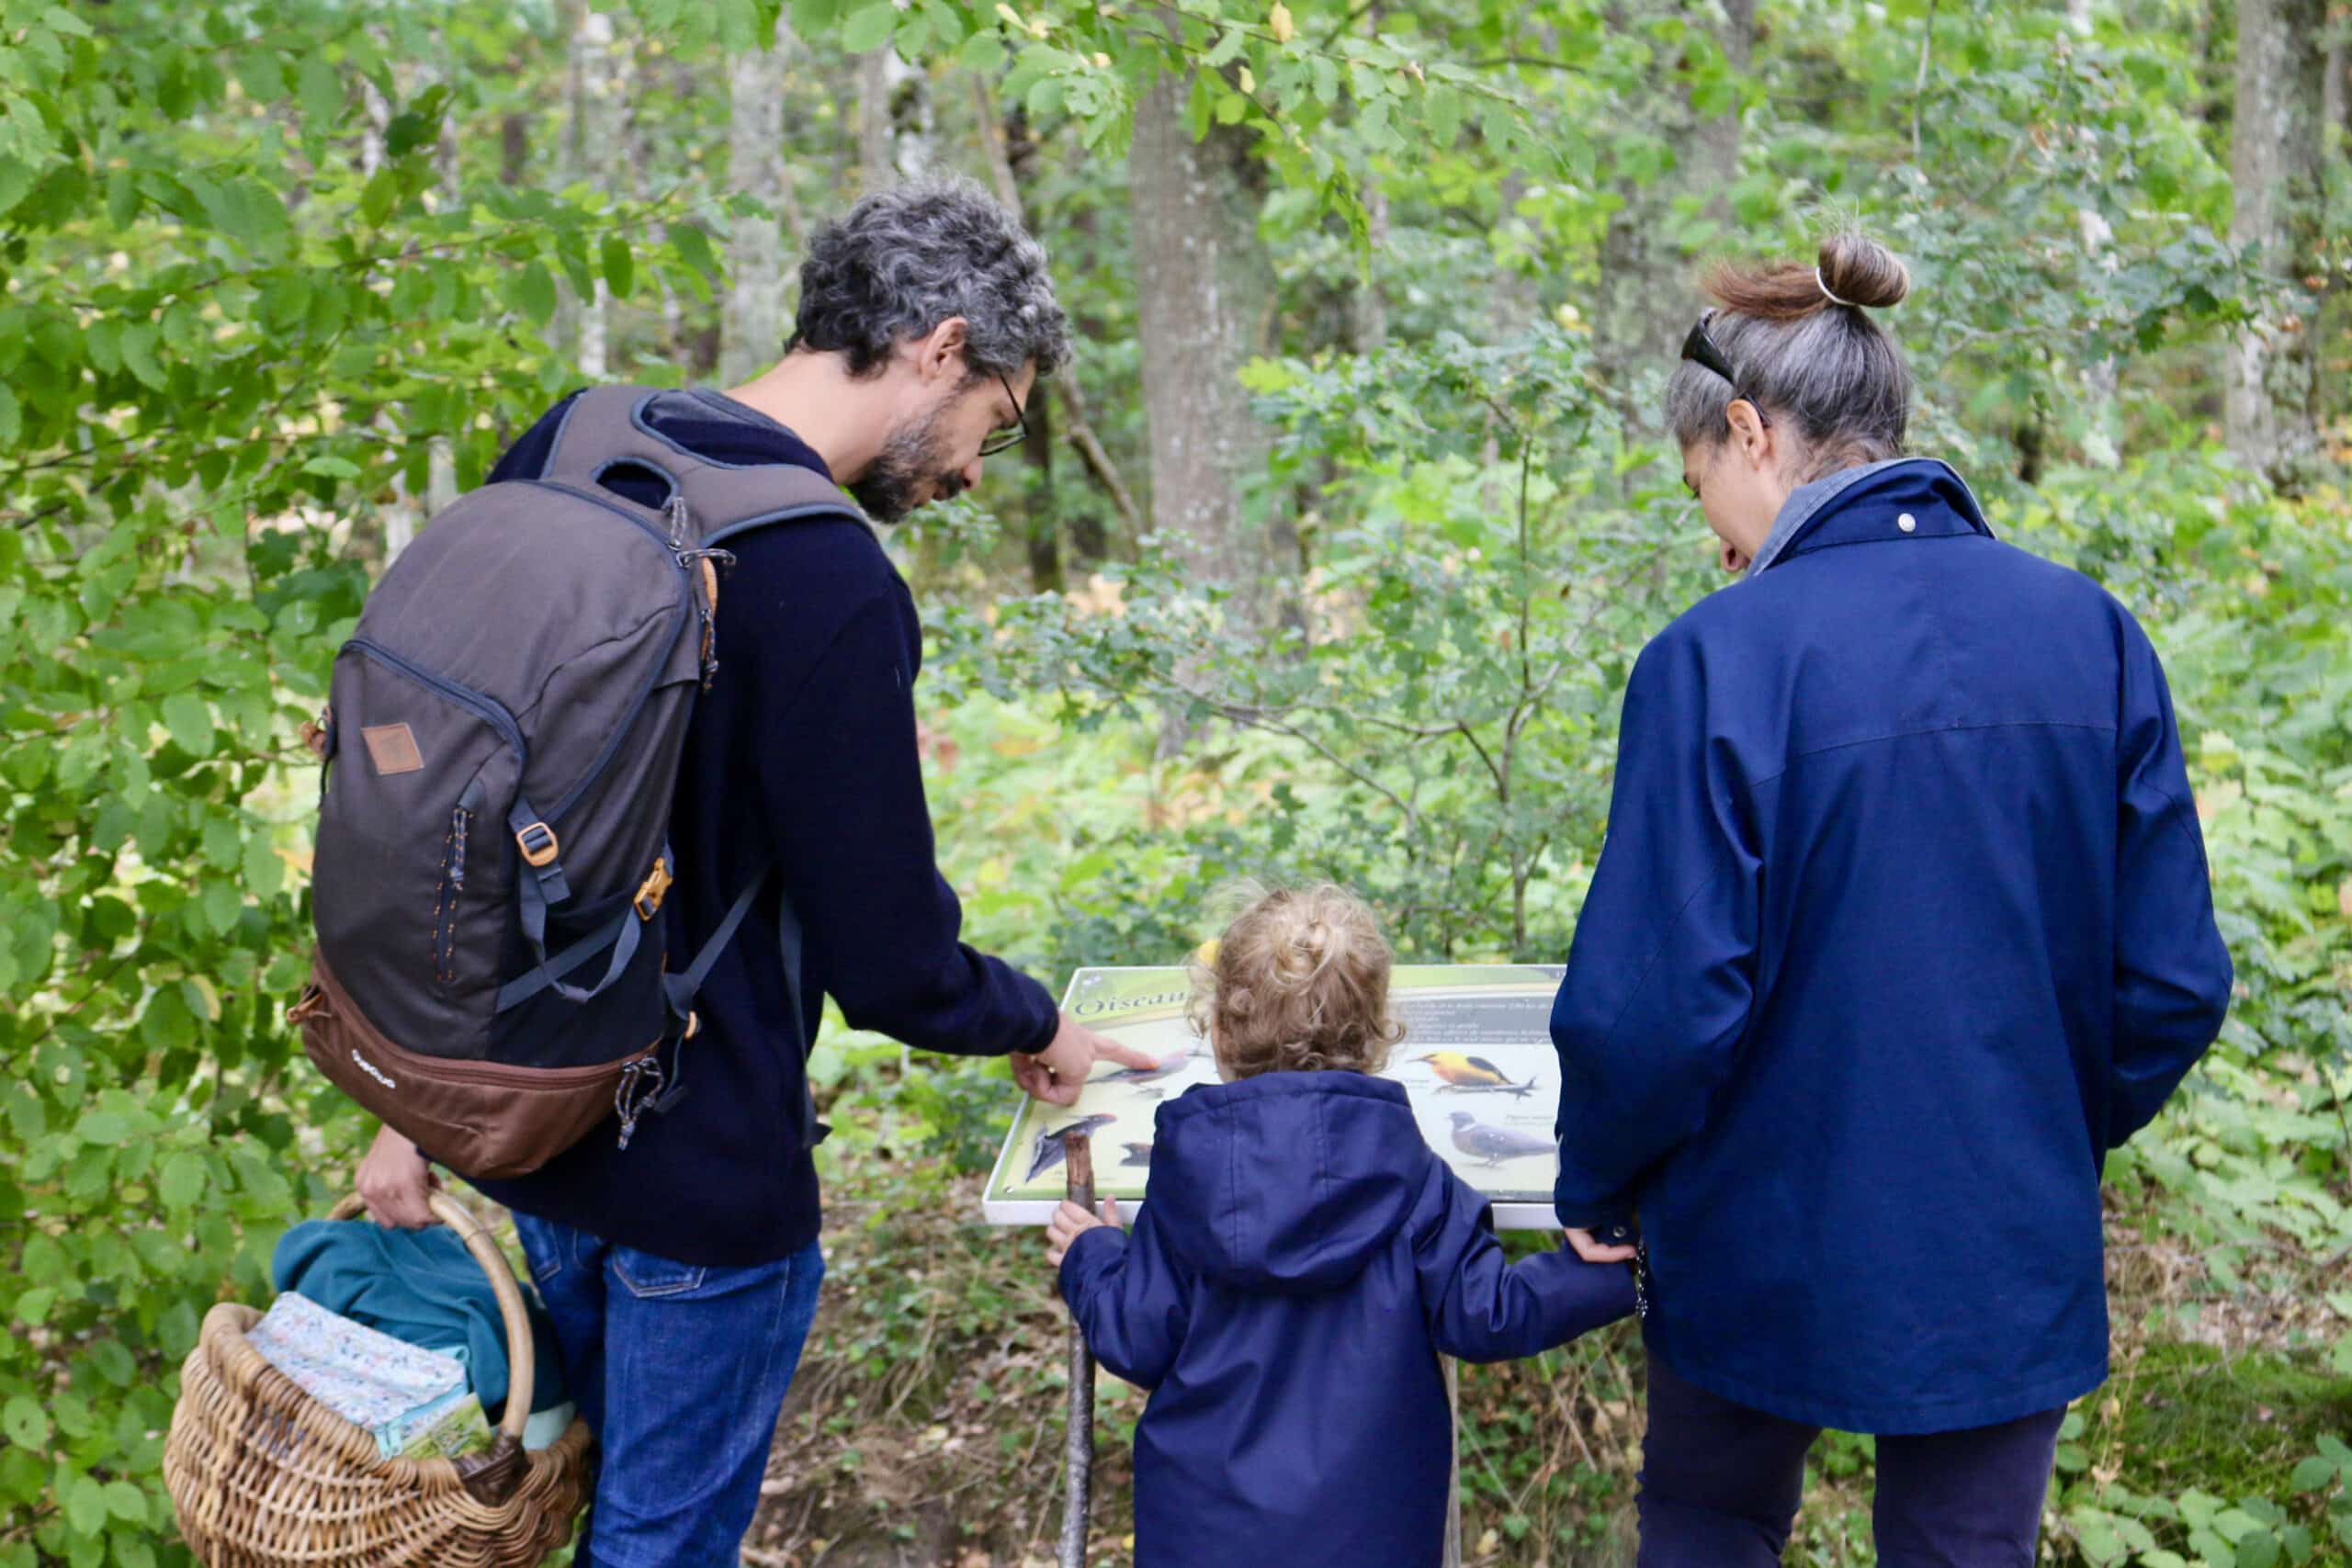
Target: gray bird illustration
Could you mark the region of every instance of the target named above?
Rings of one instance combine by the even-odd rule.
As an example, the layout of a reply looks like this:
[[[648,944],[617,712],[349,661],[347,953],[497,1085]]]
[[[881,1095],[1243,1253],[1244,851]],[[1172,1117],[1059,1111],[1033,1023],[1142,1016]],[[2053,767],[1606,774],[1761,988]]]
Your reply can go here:
[[[1485,1168],[1495,1168],[1507,1160],[1553,1153],[1555,1147],[1551,1139],[1537,1134],[1481,1123],[1466,1111],[1452,1112],[1453,1142],[1457,1149],[1478,1159]]]
[[[1155,1145],[1151,1142],[1134,1143],[1128,1142],[1121,1145],[1126,1155],[1121,1162],[1123,1167],[1149,1168]]]
[[[1199,1053],[1193,1047],[1186,1048],[1159,1056],[1153,1066],[1146,1068],[1122,1067],[1091,1080],[1097,1083],[1125,1083],[1138,1085],[1156,1083],[1179,1072]]]
[[[1034,1181],[1062,1161],[1066,1152],[1061,1140],[1068,1133],[1080,1132],[1089,1136],[1117,1120],[1114,1115],[1096,1113],[1040,1132],[1033,1147],[1033,1161],[1023,1180]]]

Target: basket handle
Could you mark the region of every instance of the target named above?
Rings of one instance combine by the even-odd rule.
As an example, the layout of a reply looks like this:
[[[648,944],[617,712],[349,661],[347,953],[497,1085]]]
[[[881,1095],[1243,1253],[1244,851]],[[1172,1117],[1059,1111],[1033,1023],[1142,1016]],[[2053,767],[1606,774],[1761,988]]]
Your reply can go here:
[[[491,1504],[502,1502],[520,1479],[523,1434],[531,1411],[535,1376],[535,1343],[522,1293],[510,1264],[491,1235],[472,1213],[446,1192],[429,1191],[426,1199],[435,1217],[456,1233],[489,1280],[502,1314],[509,1359],[509,1392],[492,1453],[458,1461],[469,1490]],[[355,1192],[340,1200],[330,1212],[331,1220],[350,1220],[366,1214],[365,1201]]]

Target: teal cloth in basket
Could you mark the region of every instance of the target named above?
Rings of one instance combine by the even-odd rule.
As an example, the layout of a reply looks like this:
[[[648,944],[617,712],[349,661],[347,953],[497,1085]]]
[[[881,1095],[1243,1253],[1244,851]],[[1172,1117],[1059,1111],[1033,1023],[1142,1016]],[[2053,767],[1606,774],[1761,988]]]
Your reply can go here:
[[[474,1391],[493,1425],[501,1418],[508,1392],[509,1368],[503,1324],[491,1283],[461,1240],[445,1225],[412,1232],[351,1221],[312,1221],[295,1225],[281,1237],[273,1256],[273,1275],[278,1291],[295,1291],[325,1308],[415,1345],[431,1348],[462,1347]],[[535,1344],[534,1411],[547,1411],[569,1399],[556,1353],[554,1327],[526,1286],[524,1292]]]

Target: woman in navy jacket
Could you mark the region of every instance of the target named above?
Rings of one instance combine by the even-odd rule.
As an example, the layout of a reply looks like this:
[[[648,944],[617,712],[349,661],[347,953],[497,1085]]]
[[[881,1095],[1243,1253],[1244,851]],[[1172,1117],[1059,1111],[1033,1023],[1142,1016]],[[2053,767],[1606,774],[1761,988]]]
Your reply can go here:
[[[1776,1562],[1797,1506],[1804,1452],[1820,1427],[1879,1433],[1877,1526],[1882,1563],[2029,1563],[2063,1408],[2105,1379],[2108,1344],[2098,1183],[2104,1156],[2146,1124],[2220,1029],[2231,985],[2174,716],[2158,660],[2130,613],[2088,579],[1996,540],[1961,477],[1939,461],[1900,458],[1910,385],[1899,355],[1864,312],[1906,293],[1901,264],[1849,234],[1825,243],[1818,265],[1719,270],[1667,394],[1690,485],[1741,583],[1694,605],[1644,649],[1626,691],[1609,834],[1552,1017],[1563,1070],[1556,1212],[1587,1258],[1626,1257],[1636,1222],[1649,1277],[1650,1417],[1642,1481],[1643,1564],[1725,1568]]]

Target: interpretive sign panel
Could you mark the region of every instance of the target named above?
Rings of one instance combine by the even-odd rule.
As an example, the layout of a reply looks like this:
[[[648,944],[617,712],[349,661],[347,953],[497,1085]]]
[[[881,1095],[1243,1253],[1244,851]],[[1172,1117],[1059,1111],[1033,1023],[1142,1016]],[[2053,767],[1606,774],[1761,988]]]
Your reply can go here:
[[[1392,1006],[1407,1031],[1385,1074],[1405,1087],[1423,1134],[1431,1147],[1493,1202],[1498,1227],[1550,1228],[1555,1155],[1552,1134],[1558,1092],[1557,1063],[1548,1035],[1549,1010],[1561,970],[1543,965],[1401,965],[1392,975]],[[1043,1224],[1065,1190],[1059,1134],[1081,1123],[1091,1133],[1097,1194],[1117,1198],[1131,1214],[1146,1191],[1157,1107],[1195,1085],[1218,1081],[1215,1062],[1184,1014],[1191,989],[1186,969],[1172,967],[1080,969],[1068,987],[1064,1008],[1086,1025],[1149,1054],[1157,1064],[1148,1070],[1100,1064],[1075,1107],[1051,1107],[1021,1095],[1006,1143],[983,1195],[986,1219],[1000,1224]]]

